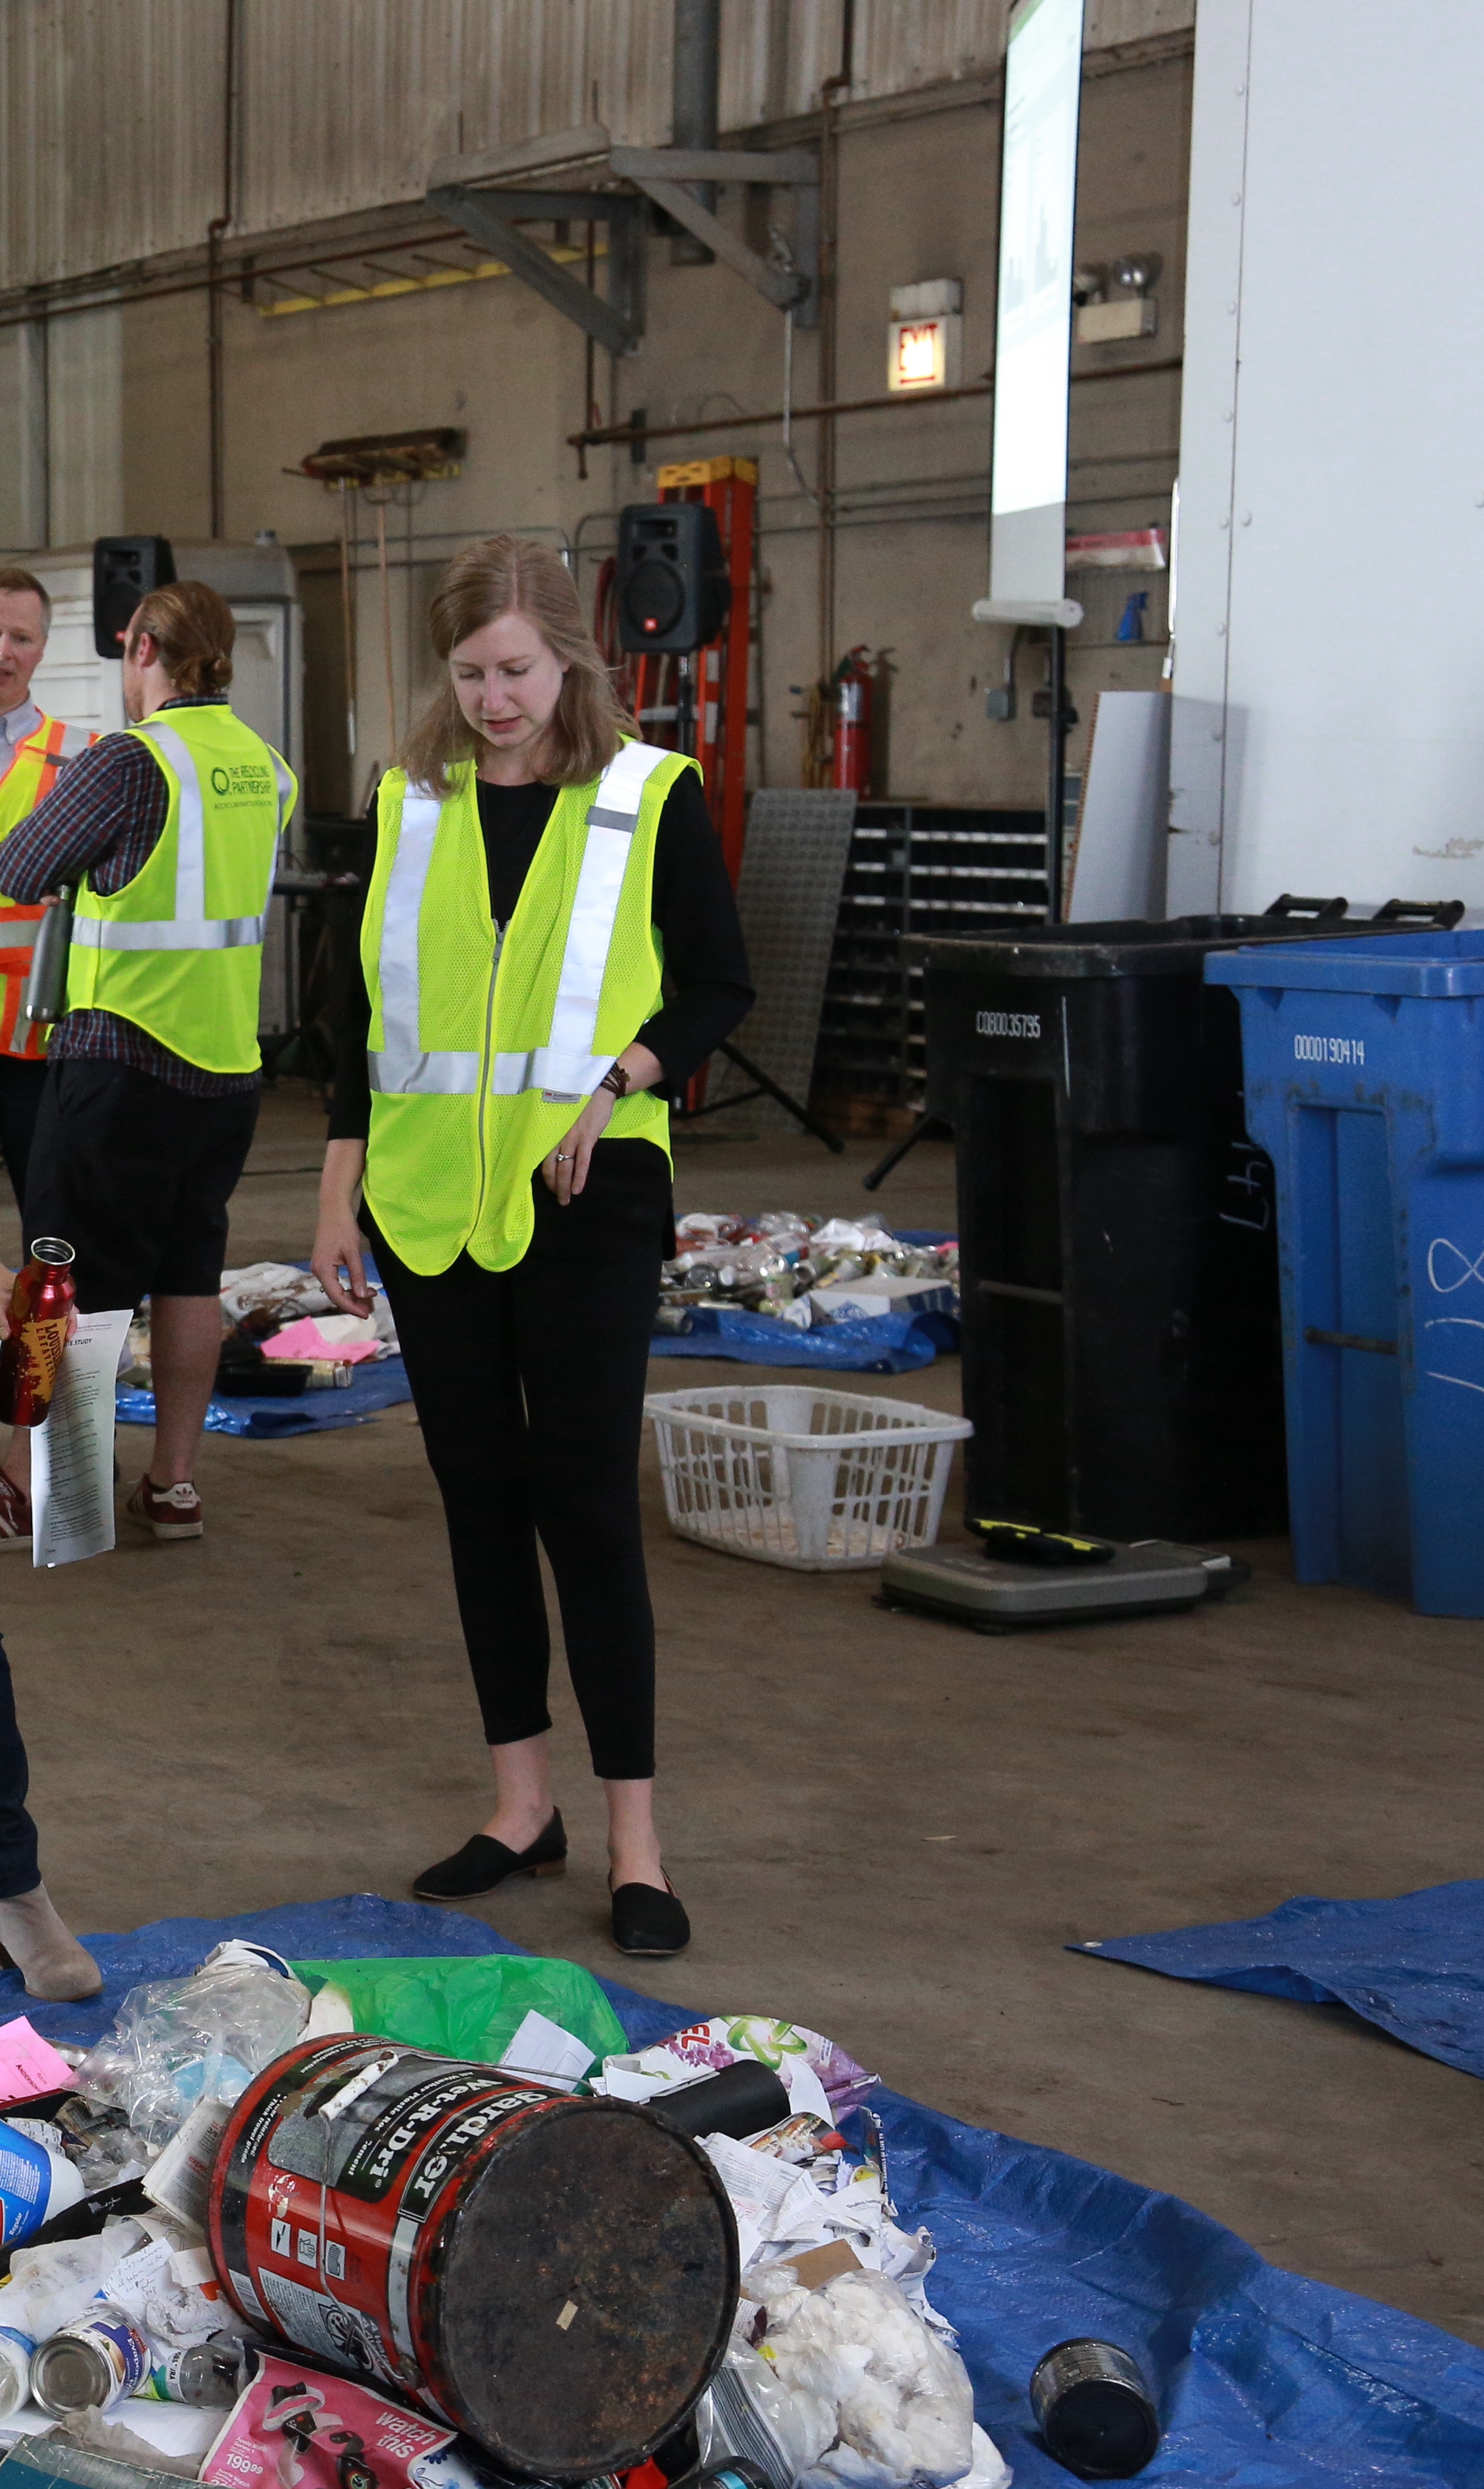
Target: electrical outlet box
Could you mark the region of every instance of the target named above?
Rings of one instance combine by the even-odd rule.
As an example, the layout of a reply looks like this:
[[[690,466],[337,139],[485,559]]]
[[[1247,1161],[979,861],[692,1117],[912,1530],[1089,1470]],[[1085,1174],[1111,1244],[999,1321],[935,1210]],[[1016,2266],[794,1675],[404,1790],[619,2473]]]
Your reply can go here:
[[[1003,723],[1014,722],[1016,714],[1016,692],[1013,683],[987,688],[985,697],[985,713],[988,722]]]

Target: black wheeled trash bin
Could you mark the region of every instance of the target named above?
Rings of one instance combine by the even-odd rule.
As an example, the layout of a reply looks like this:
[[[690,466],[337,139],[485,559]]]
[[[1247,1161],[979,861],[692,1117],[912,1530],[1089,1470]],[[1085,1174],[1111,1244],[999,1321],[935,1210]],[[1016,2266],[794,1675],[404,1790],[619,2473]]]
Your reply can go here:
[[[1244,1133],[1240,1019],[1232,993],[1202,982],[1210,952],[1269,939],[1375,933],[1376,920],[1342,919],[1344,902],[1290,902],[1292,913],[1040,927],[995,941],[924,940],[928,1110],[951,1120],[956,1133],[962,1294],[963,1407],[976,1431],[965,1447],[968,1510],[1131,1540],[1156,1536],[1185,1542],[1281,1533],[1286,1524],[1282,1352],[1272,1165]],[[1397,907],[1388,920],[1404,931],[1420,911]]]

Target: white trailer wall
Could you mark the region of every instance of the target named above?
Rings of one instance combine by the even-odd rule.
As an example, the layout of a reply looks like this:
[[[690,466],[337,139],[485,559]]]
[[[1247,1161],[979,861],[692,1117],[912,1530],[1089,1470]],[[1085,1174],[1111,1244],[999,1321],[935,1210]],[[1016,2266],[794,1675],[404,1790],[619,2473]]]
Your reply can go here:
[[[1484,228],[1484,153],[1477,123],[1484,70],[1484,13],[1474,0],[1431,0],[1402,13],[1379,0],[1202,0],[1198,14],[1191,170],[1168,908],[1263,906],[1280,890],[1344,892],[1353,901],[1458,897],[1484,908],[1484,337],[1477,305],[1477,237]]]

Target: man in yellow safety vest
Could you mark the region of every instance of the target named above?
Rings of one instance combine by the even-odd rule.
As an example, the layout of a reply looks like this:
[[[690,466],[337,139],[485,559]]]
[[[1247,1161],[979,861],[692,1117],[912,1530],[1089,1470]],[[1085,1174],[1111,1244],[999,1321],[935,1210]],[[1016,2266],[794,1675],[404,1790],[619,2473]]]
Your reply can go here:
[[[252,1141],[262,1074],[257,1034],[263,948],[277,845],[298,792],[287,763],[229,707],[235,620],[224,599],[197,581],[154,589],[134,612],[126,640],[122,681],[129,730],[103,738],[0,850],[0,891],[32,906],[65,883],[78,883],[65,1015],[56,1027],[28,1178],[28,1225],[72,1244],[80,1312],[132,1307],[149,1296],[157,1425],[154,1457],[128,1504],[130,1516],[163,1541],[201,1536],[203,1522],[192,1469],[221,1348],[220,1284],[229,1202]]]
[[[0,842],[52,792],[64,765],[98,738],[87,730],[45,715],[31,695],[32,679],[46,648],[51,617],[50,598],[41,581],[21,567],[0,567]],[[21,1216],[22,1243],[30,1241],[23,1207],[27,1168],[45,1075],[45,1031],[24,1017],[22,1005],[36,930],[45,908],[0,898],[0,1147]],[[0,1549],[28,1550],[31,1542],[29,1494],[30,1440],[28,1430],[15,1429],[0,1473]]]

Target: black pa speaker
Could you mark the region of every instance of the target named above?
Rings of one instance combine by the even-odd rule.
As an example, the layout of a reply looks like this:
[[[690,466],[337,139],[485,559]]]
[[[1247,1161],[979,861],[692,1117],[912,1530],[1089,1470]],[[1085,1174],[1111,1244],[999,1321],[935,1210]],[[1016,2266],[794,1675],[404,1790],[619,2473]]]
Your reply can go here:
[[[170,541],[158,536],[105,536],[94,540],[93,608],[96,653],[105,658],[122,659],[128,622],[141,599],[156,587],[175,583],[177,577]]]
[[[625,652],[692,652],[716,639],[730,605],[730,586],[715,511],[699,501],[630,505],[620,513],[616,590],[619,641]]]

